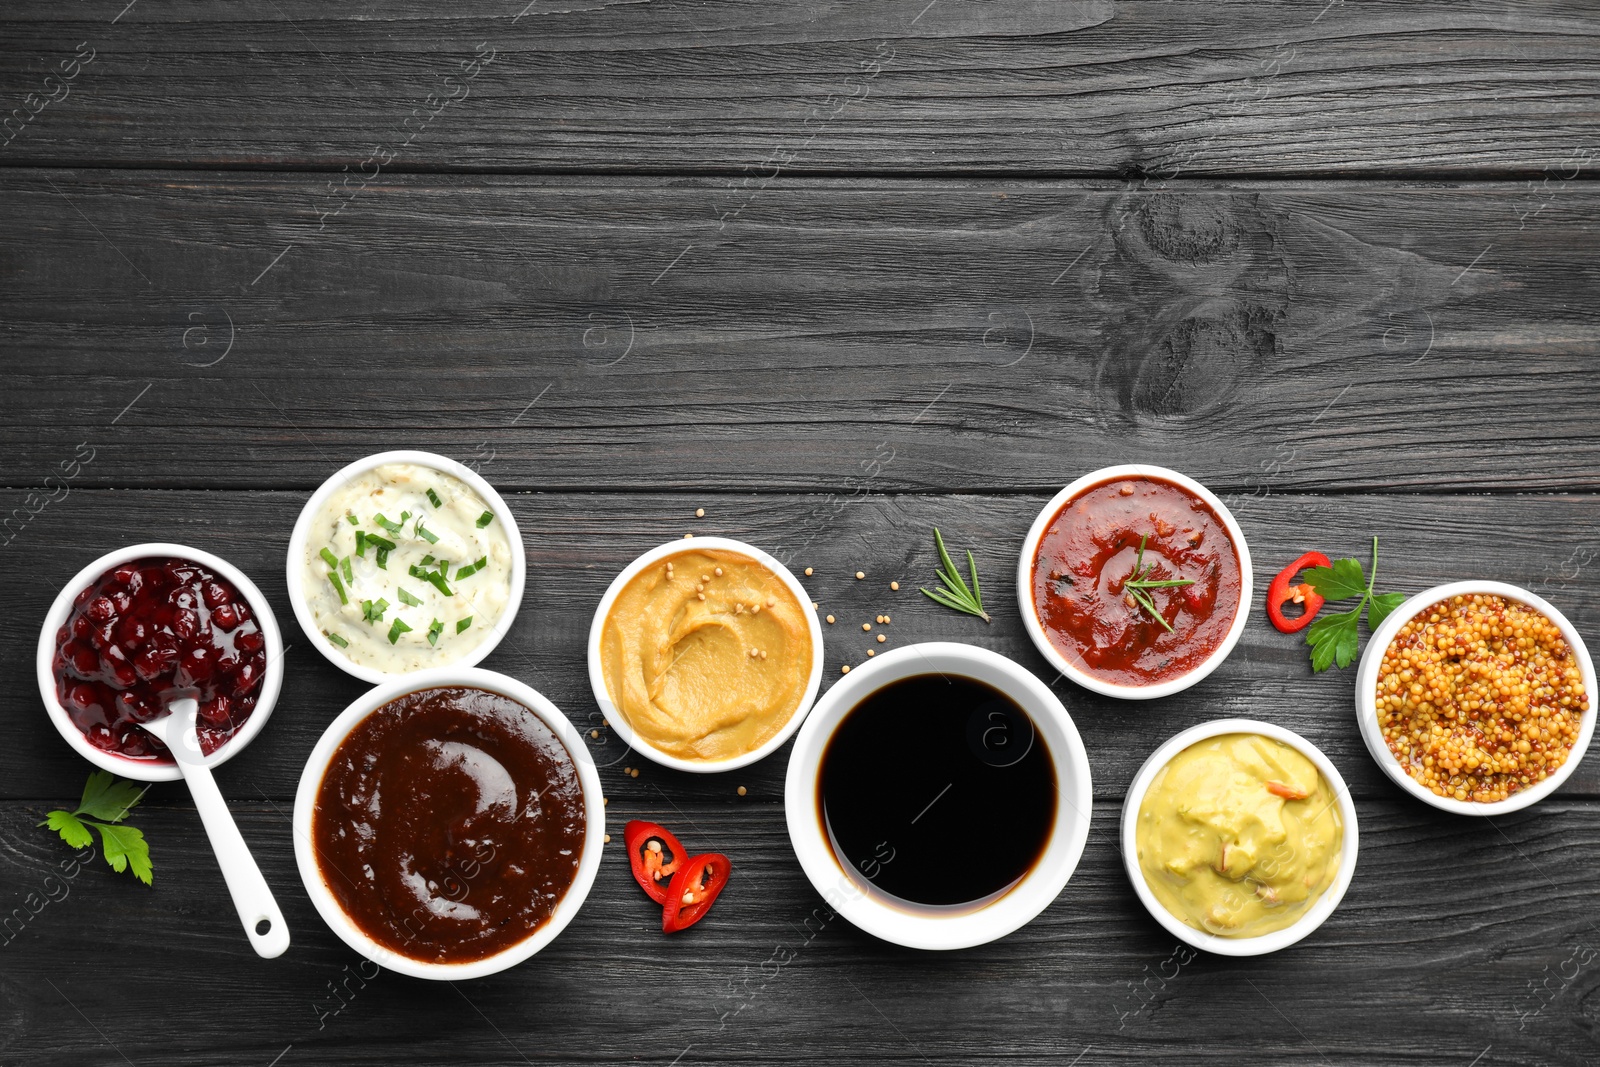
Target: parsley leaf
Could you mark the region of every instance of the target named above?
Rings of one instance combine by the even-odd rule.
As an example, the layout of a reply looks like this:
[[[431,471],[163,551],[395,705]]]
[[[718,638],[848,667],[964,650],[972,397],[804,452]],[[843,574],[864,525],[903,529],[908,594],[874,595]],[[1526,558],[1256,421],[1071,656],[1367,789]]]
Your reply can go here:
[[[1308,628],[1306,640],[1311,649],[1311,660],[1314,673],[1319,673],[1334,665],[1342,669],[1354,661],[1359,651],[1359,622],[1365,608],[1369,630],[1375,630],[1406,598],[1405,593],[1376,594],[1374,590],[1378,561],[1378,539],[1374,536],[1372,544],[1371,578],[1365,578],[1360,561],[1352,558],[1336,560],[1331,567],[1307,568],[1302,579],[1327,601],[1341,601],[1360,596],[1354,610],[1320,617]]]
[[[148,845],[141,831],[130,826],[117,825],[142,798],[146,789],[133,782],[116,778],[108,771],[96,771],[88,777],[78,808],[71,812],[59,809],[48,812],[44,821],[38,824],[56,830],[64,842],[74,849],[90,847],[94,842],[90,827],[99,831],[106,860],[118,873],[131,868],[134,876],[147,885],[152,883],[152,867]]]
[[[1308,568],[1303,572],[1302,581],[1313,586],[1319,595],[1330,601],[1341,601],[1367,592],[1367,582],[1363,574],[1361,563],[1352,557],[1334,561],[1331,568],[1316,567]]]
[[[91,774],[86,783],[76,814],[85,814],[92,818],[119,823],[140,800],[146,789],[131,781],[118,779],[108,771],[101,770]]]
[[[1369,599],[1367,621],[1370,630],[1374,630],[1379,627],[1386,617],[1402,604],[1408,598],[1402,593],[1377,594]]]
[[[136,828],[95,822],[90,824],[100,830],[105,857],[116,872],[121,872],[130,867],[137,878],[148,885],[152,883],[152,866],[149,856],[148,846],[141,831]]]
[[[1359,649],[1358,623],[1361,613],[1359,608],[1352,611],[1323,616],[1314,621],[1308,632],[1307,641],[1312,648],[1311,659],[1314,672],[1322,672],[1335,663],[1341,668],[1347,667],[1354,659]]]
[[[48,813],[45,822],[38,825],[47,825],[52,829],[58,831],[64,842],[74,849],[80,849],[90,846],[93,842],[93,835],[75,815],[64,810],[57,809]]]

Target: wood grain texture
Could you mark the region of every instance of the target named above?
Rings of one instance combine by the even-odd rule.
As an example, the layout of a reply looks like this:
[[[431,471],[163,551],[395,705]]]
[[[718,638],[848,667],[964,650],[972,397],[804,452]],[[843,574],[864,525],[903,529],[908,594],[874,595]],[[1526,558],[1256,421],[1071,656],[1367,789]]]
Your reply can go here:
[[[738,194],[704,179],[383,178],[343,189],[325,176],[27,171],[0,176],[14,218],[0,235],[0,303],[10,360],[0,431],[8,485],[40,487],[81,442],[95,451],[74,484],[107,487],[310,487],[343,462],[400,441],[495,466],[496,482],[513,489],[936,491],[1046,491],[1105,463],[1143,459],[1183,469],[1221,490],[1408,491],[1596,490],[1600,434],[1585,397],[1597,382],[1600,195],[1584,181],[1521,184],[1184,183],[1143,191],[1115,183],[779,181]]]
[[[1066,175],[1421,174],[1542,171],[1599,149],[1600,18],[1581,0],[1524,3],[1308,0],[1275,3],[1132,0],[897,0],[788,5],[732,0],[494,0],[441,6],[413,0],[336,9],[307,0],[252,4],[93,0],[72,6],[12,5],[1,22],[0,99],[13,118],[0,163],[353,167],[380,143],[397,153],[392,168],[564,171],[634,169],[910,173],[971,171]],[[44,81],[83,42],[95,56],[67,83]],[[464,64],[491,49],[493,60],[467,80]]]
[[[1006,939],[961,953],[920,953],[880,943],[830,913],[797,867],[786,833],[780,794],[761,791],[740,799],[728,788],[715,798],[613,793],[608,819],[653,818],[679,828],[687,847],[716,846],[733,855],[734,880],[704,923],[669,940],[613,845],[583,911],[544,952],[510,972],[454,986],[374,973],[332,935],[300,888],[286,806],[242,799],[233,811],[281,902],[295,943],[279,960],[256,960],[242,936],[192,809],[163,799],[135,811],[152,844],[156,880],[149,890],[88,856],[74,878],[63,877],[72,852],[34,827],[43,805],[0,803],[0,986],[0,1062],[55,1067],[157,1063],[179,1067],[224,1063],[389,1065],[672,1063],[810,1064],[1238,1064],[1241,1060],[1362,1065],[1467,1064],[1492,1046],[1492,1064],[1547,1067],[1593,1063],[1600,972],[1591,869],[1573,859],[1600,848],[1596,803],[1560,800],[1493,822],[1456,819],[1397,796],[1360,802],[1360,861],[1343,907],[1293,951],[1245,960],[1181,953],[1131,893],[1114,838],[1119,803],[1097,802],[1088,845],[1072,882],[1039,919]]]
[[[1118,701],[1088,693],[1051,671],[1023,632],[1015,596],[1017,553],[1044,496],[880,496],[525,494],[509,498],[526,543],[530,571],[524,605],[505,641],[483,662],[542,691],[585,731],[604,725],[589,688],[585,643],[595,608],[613,577],[641,551],[690,532],[736,536],[816,574],[802,581],[837,624],[825,626],[824,688],[873,650],[932,640],[966,641],[1009,655],[1054,685],[1085,739],[1097,798],[1119,799],[1148,753],[1180,729],[1228,715],[1266,720],[1298,731],[1325,750],[1359,798],[1400,798],[1363,747],[1353,713],[1354,668],[1313,677],[1303,639],[1278,633],[1264,619],[1259,601],[1272,574],[1313,544],[1335,555],[1364,555],[1373,533],[1382,537],[1381,588],[1410,593],[1463,577],[1496,578],[1536,590],[1561,608],[1584,635],[1600,633],[1600,497],[1295,496],[1266,493],[1231,500],[1254,557],[1257,597],[1240,645],[1215,674],[1180,695],[1152,703]],[[369,687],[335,668],[304,642],[285,595],[283,551],[306,494],[281,492],[77,491],[43,511],[6,551],[33,561],[14,609],[0,616],[0,717],[24,725],[0,749],[0,798],[38,800],[77,788],[84,764],[45,721],[32,671],[38,626],[58,588],[96,556],[129,542],[172,541],[218,552],[240,567],[263,589],[284,632],[286,677],[278,708],[257,742],[218,772],[228,794],[238,800],[292,799],[304,761],[329,720]],[[662,770],[627,751],[606,731],[590,748],[608,786],[626,797],[710,801],[743,783],[761,795],[780,797],[788,748],[736,775],[698,775]],[[974,549],[994,625],[939,608],[916,591],[936,569],[930,530],[937,524],[952,545]],[[1562,796],[1600,797],[1600,756],[1581,762]],[[892,617],[881,646],[858,629],[882,612]],[[649,768],[638,782],[620,773],[628,765]]]

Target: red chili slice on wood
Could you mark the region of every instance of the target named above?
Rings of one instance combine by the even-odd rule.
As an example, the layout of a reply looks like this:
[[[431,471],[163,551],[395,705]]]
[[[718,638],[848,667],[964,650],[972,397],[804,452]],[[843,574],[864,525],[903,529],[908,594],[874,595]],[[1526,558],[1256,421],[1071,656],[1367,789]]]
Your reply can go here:
[[[1309,567],[1331,567],[1331,562],[1327,556],[1319,552],[1307,552],[1277,574],[1269,586],[1266,601],[1267,614],[1275,628],[1284,633],[1296,633],[1308,626],[1326,601],[1308,584],[1290,584],[1301,571]],[[1293,618],[1283,615],[1283,606],[1297,598],[1303,603],[1305,613]]]
[[[635,820],[627,823],[624,830],[624,839],[633,876],[644,891],[659,904],[666,906],[669,900],[668,888],[688,854],[674,835],[659,825],[648,821]]]
[[[692,926],[704,916],[727,883],[731,870],[731,862],[726,855],[711,853],[693,857],[680,867],[669,885],[663,916],[663,931],[668,934],[677,932]]]

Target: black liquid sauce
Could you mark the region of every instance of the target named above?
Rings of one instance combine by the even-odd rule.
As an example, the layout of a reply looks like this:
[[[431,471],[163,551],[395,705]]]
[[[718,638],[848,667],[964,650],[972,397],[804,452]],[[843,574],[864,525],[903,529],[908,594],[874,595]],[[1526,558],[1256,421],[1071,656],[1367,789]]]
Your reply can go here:
[[[967,910],[985,905],[1017,884],[1041,858],[1053,830],[1057,807],[1057,784],[1052,756],[1025,711],[1000,691],[970,678],[933,674],[906,678],[876,690],[844,716],[823,753],[818,782],[818,812],[839,863],[893,904],[916,910]]]

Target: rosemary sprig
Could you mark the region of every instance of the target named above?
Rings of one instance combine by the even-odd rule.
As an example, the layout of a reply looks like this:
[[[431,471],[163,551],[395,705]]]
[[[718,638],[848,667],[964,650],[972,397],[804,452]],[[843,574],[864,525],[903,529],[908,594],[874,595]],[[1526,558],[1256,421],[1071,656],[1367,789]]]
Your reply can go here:
[[[971,578],[970,588],[962,577],[948,553],[939,530],[934,528],[934,537],[941,565],[937,573],[942,585],[933,591],[924,588],[920,591],[937,603],[955,610],[982,618],[987,623],[993,622],[990,616],[984,609],[981,598],[981,589],[972,552],[968,549],[967,556]]]
[[[1194,580],[1184,579],[1148,579],[1143,576],[1149,572],[1143,560],[1143,554],[1147,540],[1147,535],[1141,535],[1134,571],[1123,584],[1124,588],[1137,603],[1169,632],[1173,632],[1173,628],[1159,611],[1147,591],[1151,589],[1181,587],[1194,584]]]

